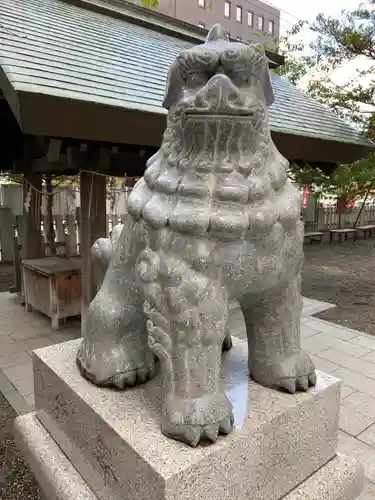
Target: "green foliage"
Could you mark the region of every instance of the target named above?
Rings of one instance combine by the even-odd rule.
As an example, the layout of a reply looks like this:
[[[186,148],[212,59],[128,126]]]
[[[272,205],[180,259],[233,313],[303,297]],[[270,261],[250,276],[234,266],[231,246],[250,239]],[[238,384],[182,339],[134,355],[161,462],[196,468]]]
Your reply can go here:
[[[370,7],[375,5],[375,0],[369,0],[350,11],[344,9],[338,19],[319,13],[314,23],[308,27],[316,33],[316,39],[309,45],[310,53],[307,57],[304,44],[294,41],[303,27],[309,24],[302,21],[294,26],[280,41],[280,52],[286,59],[286,64],[275,72],[287,77],[293,84],[298,84],[311,70],[315,70],[315,75],[307,84],[306,92],[329,108],[339,116],[357,124],[370,139],[375,141],[375,81],[373,77],[375,73],[375,10]],[[357,199],[375,191],[375,153],[352,164],[340,165],[329,177],[318,169],[306,165],[291,168],[296,181],[302,185],[308,185],[316,193],[330,193],[348,201]],[[364,69],[358,70],[343,84],[339,85],[334,82],[332,76],[334,71],[359,58]]]
[[[311,69],[315,69],[315,76],[308,82],[306,91],[317,100],[329,106],[331,110],[342,117],[358,123],[362,126],[367,124],[367,115],[373,111],[370,107],[374,106],[375,100],[375,81],[373,77],[375,73],[375,11],[371,6],[375,5],[374,0],[369,0],[352,10],[343,10],[339,18],[319,14],[316,19],[309,27],[316,35],[316,39],[308,46],[311,52],[309,56],[304,55],[304,44],[290,42],[308,23],[302,21],[294,26],[281,41],[282,51],[286,58],[286,63],[278,72],[290,79],[293,83],[298,84],[301,80]],[[357,69],[345,84],[337,85],[332,77],[334,72],[354,60],[360,60],[364,69]]]
[[[313,56],[303,54],[305,49],[305,45],[303,41],[294,39],[308,22],[301,20],[288,30],[284,36],[280,36],[278,43],[277,52],[285,58],[285,63],[274,71],[281,76],[285,76],[292,84],[297,85],[302,79],[315,65],[315,60]]]
[[[140,0],[141,5],[142,5],[149,8],[157,8],[159,3],[158,0]]]

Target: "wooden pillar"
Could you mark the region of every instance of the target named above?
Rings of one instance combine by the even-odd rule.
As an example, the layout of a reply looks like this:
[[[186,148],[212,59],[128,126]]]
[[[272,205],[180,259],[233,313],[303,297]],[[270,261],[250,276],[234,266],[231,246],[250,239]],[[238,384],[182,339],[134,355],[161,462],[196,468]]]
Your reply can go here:
[[[80,176],[80,252],[82,256],[82,302],[81,317],[82,331],[84,331],[87,311],[90,303],[94,297],[96,292],[95,279],[95,274],[92,263],[91,256],[91,248],[94,242],[99,238],[106,236],[106,179],[104,176],[83,172]]]
[[[22,237],[21,245],[22,245],[21,255],[23,260],[27,259],[31,259],[44,257],[44,249],[42,239],[41,229],[42,179],[42,174],[38,173],[27,173],[24,180],[23,191],[24,195],[23,197],[24,203],[22,227],[21,233]]]

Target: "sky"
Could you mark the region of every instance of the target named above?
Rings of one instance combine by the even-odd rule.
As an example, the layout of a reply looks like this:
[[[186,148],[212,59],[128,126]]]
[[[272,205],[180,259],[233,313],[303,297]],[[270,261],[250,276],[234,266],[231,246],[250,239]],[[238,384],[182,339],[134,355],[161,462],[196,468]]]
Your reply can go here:
[[[299,19],[313,21],[319,13],[323,12],[327,15],[336,15],[340,13],[342,9],[352,9],[358,7],[360,0],[281,0],[265,0],[266,2],[275,6],[281,10],[281,24],[283,29],[288,28]]]

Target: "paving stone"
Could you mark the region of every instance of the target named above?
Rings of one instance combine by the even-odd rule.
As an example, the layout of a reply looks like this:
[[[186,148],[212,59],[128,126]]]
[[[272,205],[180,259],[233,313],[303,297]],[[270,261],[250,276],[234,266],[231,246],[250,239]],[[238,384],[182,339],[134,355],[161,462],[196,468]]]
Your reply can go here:
[[[361,357],[361,359],[362,359],[369,362],[375,363],[375,351],[370,351],[370,352]]]
[[[361,374],[372,379],[375,379],[375,364],[371,363],[355,357],[345,354],[334,349],[326,349],[328,350],[319,353],[319,357],[340,365],[351,370]],[[375,382],[371,382],[371,383],[375,385]]]
[[[2,357],[6,356],[10,356],[17,355],[25,351],[24,343],[14,342],[7,344],[2,344],[0,340],[0,349],[1,355]]]
[[[363,442],[355,438],[344,432],[340,431],[338,439],[338,451],[343,454],[358,460],[363,466],[366,477],[372,481],[375,481],[375,449]]]
[[[350,395],[351,394],[355,393],[356,391],[355,389],[345,384],[342,384],[341,387],[341,399],[343,399]]]
[[[38,337],[47,335],[52,330],[45,328],[47,327],[38,327],[40,328],[30,325],[24,325],[19,329],[11,334],[12,338],[16,341],[31,339]]]
[[[330,348],[332,343],[331,340],[333,339],[326,335],[319,333],[315,333],[317,334],[305,339],[301,337],[301,345],[303,349],[307,352],[311,354],[317,354]]]
[[[32,339],[28,339],[22,342],[22,345],[25,350],[30,354],[33,350],[51,345],[57,343],[49,336],[44,336],[40,337],[37,337]]]
[[[12,383],[19,393],[23,396],[27,396],[33,393],[34,393],[34,383],[33,376],[31,377],[14,380],[13,379]]]
[[[68,330],[63,329],[61,332],[51,333],[51,334],[47,336],[52,339],[55,343],[59,343],[68,341],[73,340],[80,337],[81,336],[79,332],[70,330],[66,329]]]
[[[35,408],[35,397],[34,393],[33,393],[29,395],[24,397],[25,400],[28,405],[31,408],[32,412]]]
[[[309,319],[305,324],[309,327],[321,333],[327,334],[334,337],[342,340],[347,341],[359,335],[361,333],[354,330],[348,329],[344,327],[327,322],[323,320],[319,320],[314,318]]]
[[[363,355],[367,354],[369,352],[367,348],[366,347],[358,346],[354,344],[352,344],[347,341],[343,341],[339,339],[335,338],[331,338],[331,347],[336,350],[345,354],[347,354],[351,356],[357,357],[362,359]]]
[[[29,361],[25,364],[14,366],[8,368],[4,368],[3,371],[10,381],[14,384],[14,382],[19,380],[26,379],[32,379],[33,375],[33,369],[31,356],[29,356]]]
[[[7,346],[10,345],[14,344],[15,342],[11,335],[9,334],[5,334],[7,335],[2,335],[0,338],[1,346],[1,350],[2,352],[2,348]]]
[[[358,435],[358,439],[375,448],[375,423],[373,424]]]
[[[316,331],[309,328],[303,324],[301,322],[301,330],[300,328],[301,339],[306,339],[316,335],[319,335]]]
[[[373,423],[373,420],[367,417],[362,414],[355,411],[348,407],[346,407],[344,403],[342,403],[340,409],[339,428],[343,431],[355,437],[357,436],[366,429]]]
[[[12,328],[8,326],[0,326],[0,339],[5,336],[10,335],[12,332]]]
[[[334,372],[334,376],[342,380],[343,382],[359,391],[369,395],[375,398],[375,384],[373,380],[360,374],[346,368],[340,368]]]
[[[316,369],[323,372],[324,373],[330,374],[335,372],[336,370],[340,368],[340,366],[336,364],[321,358],[318,356],[313,354],[309,354],[310,357],[314,363]]]
[[[356,391],[350,395],[345,398],[345,405],[367,417],[375,421],[375,397],[372,397],[359,391]]]
[[[328,335],[324,333],[319,333],[314,330],[309,329],[310,332],[314,332],[316,333],[306,338],[304,335],[301,335],[301,344],[304,349],[308,352],[313,354],[317,354],[330,348],[334,349],[345,354],[348,354],[355,357],[361,357],[369,352],[368,348],[347,343],[349,342]],[[303,324],[301,328],[306,328]]]
[[[27,363],[31,362],[31,357],[26,351],[22,351],[22,352],[16,354],[5,356],[0,356],[0,367],[1,369],[8,368],[15,366],[27,364]],[[1,345],[1,337],[0,339],[0,347]],[[1,351],[1,346],[0,348],[0,353]]]
[[[29,413],[33,408],[28,403],[25,399],[17,390],[13,390],[13,391],[6,393],[5,396],[9,403],[17,413],[19,415]]]
[[[6,376],[4,372],[0,369],[0,392],[1,392],[5,395],[9,392],[11,392],[15,390],[15,388]]]
[[[359,335],[349,340],[351,341],[350,342],[356,345],[368,348],[370,350],[371,350],[375,351],[375,339],[371,339],[362,335]]]

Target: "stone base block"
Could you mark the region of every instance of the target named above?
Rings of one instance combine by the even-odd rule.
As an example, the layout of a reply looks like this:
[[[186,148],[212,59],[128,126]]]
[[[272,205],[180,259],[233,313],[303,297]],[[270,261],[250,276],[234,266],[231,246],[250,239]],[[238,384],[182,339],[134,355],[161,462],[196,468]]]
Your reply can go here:
[[[34,369],[37,417],[44,427],[44,439],[57,443],[78,474],[98,499],[161,500],[278,500],[287,495],[296,495],[303,486],[313,493],[291,496],[289,500],[330,498],[351,499],[357,479],[350,465],[343,466],[342,459],[336,459],[340,386],[336,379],[319,373],[317,386],[308,392],[291,395],[267,389],[249,381],[247,365],[247,344],[236,339],[233,349],[224,356],[222,374],[223,386],[234,407],[235,427],[233,434],[220,438],[216,444],[195,449],[162,436],[159,425],[160,383],[159,377],[143,386],[122,392],[95,387],[80,376],[75,361],[79,340],[38,350],[34,355]],[[342,476],[343,468],[351,471],[344,476],[345,492],[339,496],[316,496],[324,484],[331,491],[334,487],[332,476]],[[19,440],[27,444],[23,422],[30,418],[36,424],[35,416],[17,420]],[[29,452],[37,462],[37,454],[27,445]],[[45,467],[50,467],[47,459]]]
[[[80,475],[71,463],[39,421],[35,414],[29,414],[16,418],[15,435],[17,444],[24,454],[30,466],[41,486],[47,500],[98,500],[98,498],[86,484]],[[284,497],[283,500],[355,500],[361,492],[363,481],[363,472],[358,462],[347,458],[342,455],[338,455]],[[219,496],[218,500],[229,497]],[[190,486],[194,490],[194,483]],[[153,500],[153,496],[148,500]]]

